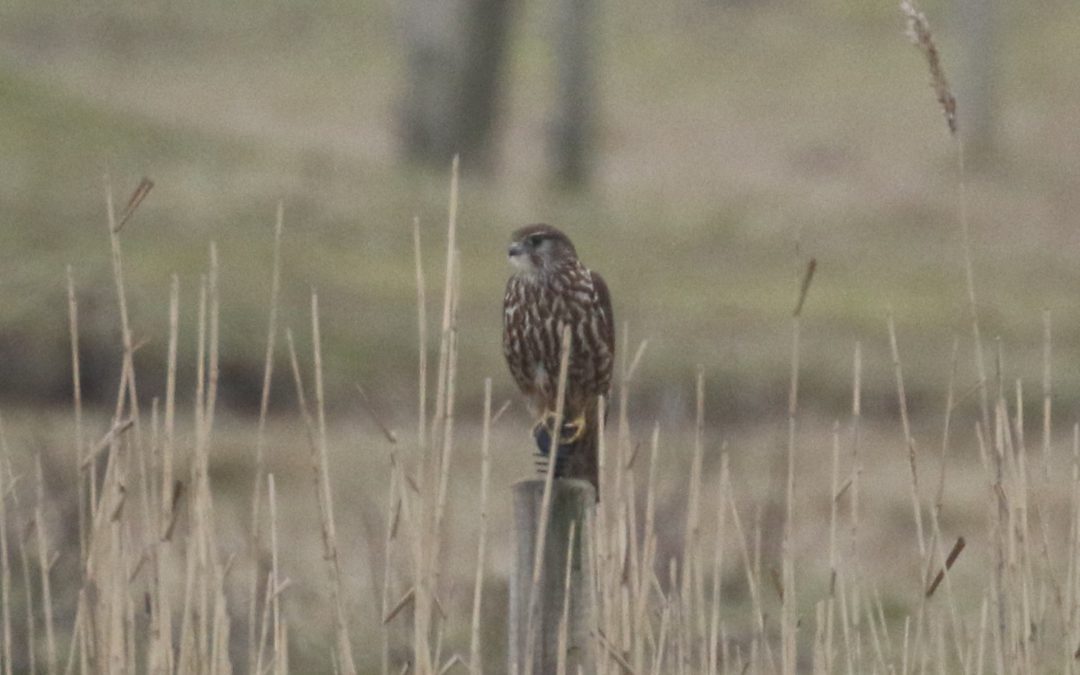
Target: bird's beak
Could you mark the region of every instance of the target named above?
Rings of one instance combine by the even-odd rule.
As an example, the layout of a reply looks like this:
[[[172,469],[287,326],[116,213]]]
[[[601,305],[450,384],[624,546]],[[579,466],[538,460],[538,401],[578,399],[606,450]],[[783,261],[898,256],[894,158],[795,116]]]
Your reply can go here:
[[[512,258],[522,254],[524,250],[523,246],[519,243],[514,243],[510,244],[508,251],[508,256]]]

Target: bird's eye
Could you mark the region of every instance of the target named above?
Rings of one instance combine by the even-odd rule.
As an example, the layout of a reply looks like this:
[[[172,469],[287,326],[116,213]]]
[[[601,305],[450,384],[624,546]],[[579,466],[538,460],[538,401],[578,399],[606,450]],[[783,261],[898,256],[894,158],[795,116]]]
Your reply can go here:
[[[534,234],[527,239],[531,247],[535,248],[539,247],[543,240],[543,236],[539,234]]]

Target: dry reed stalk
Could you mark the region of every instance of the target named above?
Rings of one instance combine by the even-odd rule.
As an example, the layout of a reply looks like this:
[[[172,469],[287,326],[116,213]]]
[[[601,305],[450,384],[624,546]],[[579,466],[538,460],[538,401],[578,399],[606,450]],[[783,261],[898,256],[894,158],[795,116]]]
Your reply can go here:
[[[51,565],[48,547],[48,538],[45,525],[44,510],[45,493],[43,471],[39,454],[35,459],[36,496],[33,515],[34,530],[37,543],[38,560],[42,597],[43,618],[46,640],[46,672],[50,675],[55,675],[57,666],[57,649],[54,622],[50,575]]]
[[[632,641],[635,647],[633,665],[634,672],[644,672],[645,664],[645,640],[641,637],[647,634],[648,609],[651,597],[649,588],[655,565],[657,538],[655,522],[656,508],[656,485],[658,473],[659,440],[660,432],[659,423],[654,423],[651,436],[649,462],[646,486],[644,531],[641,558],[637,571],[638,576],[632,590],[633,604],[633,622],[630,634],[638,638]],[[628,501],[626,510],[633,510],[635,506],[632,501]],[[631,556],[637,547],[631,544],[629,547]]]
[[[848,577],[846,573],[839,576],[838,581],[838,603],[842,636],[844,648],[843,652],[848,675],[854,675],[856,663],[861,666],[861,662],[857,657],[855,642],[857,635],[856,629],[852,627],[851,611],[849,610],[850,596],[848,589]]]
[[[388,499],[387,520],[384,538],[384,557],[383,584],[381,600],[382,656],[382,675],[390,675],[390,629],[388,616],[391,610],[390,602],[392,597],[394,582],[394,552],[399,526],[402,519],[403,501],[402,491],[404,482],[395,452],[390,451],[391,471]]]
[[[456,277],[455,271],[459,173],[459,159],[455,156],[452,164],[447,233],[447,243],[443,307],[441,327],[434,413],[431,422],[431,432],[426,444],[421,445],[420,468],[418,472],[420,493],[426,494],[442,485],[448,468],[442,464],[453,440],[444,436],[448,431],[452,434],[452,423],[448,424],[448,389],[452,387],[450,370],[456,355],[452,354],[454,324]],[[437,495],[434,505],[423,499],[414,524],[414,587],[416,591],[413,638],[417,672],[426,675],[434,673],[436,661],[432,660],[430,640],[438,591],[438,550],[441,531],[440,499]],[[417,247],[418,314],[421,350],[425,349],[426,333],[422,269],[419,247],[419,233],[417,228],[414,232],[414,243]],[[426,379],[421,382],[421,396],[426,396]],[[422,355],[420,367],[426,373],[426,359]]]
[[[207,672],[208,646],[206,641],[207,627],[206,558],[202,503],[202,464],[205,435],[203,429],[206,412],[206,371],[208,290],[206,275],[200,275],[197,320],[196,355],[196,383],[194,395],[194,427],[195,445],[189,473],[189,484],[191,488],[191,498],[188,502],[189,528],[186,550],[186,567],[184,601],[181,617],[180,646],[178,658],[178,669],[182,672]]]
[[[272,613],[273,597],[275,593],[276,583],[273,576],[273,571],[269,571],[267,575],[263,591],[262,609],[260,618],[259,637],[254,661],[256,672],[262,673],[271,668],[275,667],[272,661],[269,668],[264,666],[264,655],[268,640],[277,638],[277,627],[271,629],[273,618]],[[274,631],[273,636],[269,636],[272,629]],[[273,475],[268,474],[268,479]]]
[[[1043,369],[1042,384],[1043,402],[1042,447],[1042,459],[1044,475],[1044,483],[1050,483],[1051,444],[1052,440],[1051,430],[1052,410],[1052,345],[1051,314],[1049,310],[1043,310]]]
[[[591,615],[592,623],[588,628],[589,634],[594,640],[592,649],[597,661],[593,664],[598,675],[606,675],[608,660],[606,646],[600,635],[604,632],[602,615],[604,610],[607,585],[611,582],[606,563],[608,558],[610,541],[606,508],[597,508],[594,512],[594,519],[591,531],[593,545],[588,548],[589,558],[581,563],[590,567],[590,576],[594,581],[591,588],[592,596],[591,600],[594,610]],[[610,481],[606,469],[606,430],[605,415],[599,415],[598,420],[598,475],[601,488],[605,490]],[[601,396],[598,403],[598,409],[606,410],[607,400]],[[621,498],[616,494],[615,499]]]
[[[265,463],[266,443],[265,430],[268,412],[273,371],[277,326],[281,269],[281,250],[284,215],[283,201],[279,201],[276,210],[272,264],[270,300],[267,335],[255,446],[255,473],[252,492],[250,554],[252,558],[252,573],[249,585],[248,634],[248,668],[252,675],[261,675],[261,669],[255,668],[256,656],[255,634],[258,609],[258,596],[261,508],[262,486],[266,472]]]
[[[324,557],[330,567],[329,574],[333,578],[333,564],[329,544],[330,540],[326,531],[327,519],[325,515],[325,502],[323,498],[324,493],[322,487],[322,463],[320,459],[320,444],[316,436],[316,427],[307,406],[305,392],[291,330],[286,328],[286,339],[297,398],[298,406],[307,433],[310,449],[316,494],[320,509],[320,518],[323,536]],[[335,621],[335,634],[340,636],[337,619]],[[335,603],[340,604],[341,599],[338,593]],[[316,316],[313,311],[313,322]]]
[[[883,639],[886,658],[891,662],[894,658],[894,648],[886,620],[885,616],[884,605],[881,598],[880,591],[877,586],[873,586],[870,593],[867,597],[867,611],[870,618],[871,622],[876,619]]]
[[[210,240],[209,247],[209,268],[207,278],[209,309],[208,317],[209,323],[208,331],[209,338],[206,393],[205,400],[205,410],[202,429],[203,443],[208,451],[216,407],[217,386],[219,375],[219,352],[218,348],[220,331],[219,264],[216,243]]]
[[[758,649],[768,655],[769,661],[769,669],[774,672],[776,668],[766,642],[765,623],[765,616],[760,593],[759,575],[755,573],[755,566],[752,561],[749,545],[739,517],[738,510],[734,497],[733,491],[729,491],[727,495],[737,539],[739,543],[744,568],[751,597],[751,602],[755,625],[754,644],[759,645]],[[763,669],[760,652],[757,658],[752,658],[750,663],[755,672],[759,672]]]
[[[161,454],[159,510],[156,529],[157,543],[157,612],[153,619],[150,671],[155,674],[173,672],[172,604],[169,589],[172,569],[168,563],[171,549],[171,530],[174,519],[176,488],[174,484],[176,383],[179,334],[179,277],[173,273],[170,286],[169,322],[164,423],[164,439]]]
[[[558,627],[556,675],[566,675],[567,669],[567,658],[568,636],[569,616],[571,601],[571,584],[573,564],[573,545],[577,522],[570,522],[567,546],[567,558],[564,576],[564,586],[562,611]]]
[[[603,587],[605,600],[600,607],[599,618],[610,641],[609,645],[633,650],[632,660],[635,672],[643,672],[643,660],[644,639],[631,640],[630,636],[647,599],[639,596],[645,585],[646,576],[642,571],[646,565],[641,559],[649,557],[648,545],[641,551],[638,544],[633,466],[637,451],[631,452],[628,407],[629,393],[637,368],[648,344],[647,340],[641,342],[634,357],[630,359],[629,324],[624,323],[622,331],[623,340],[620,355],[617,435],[614,456],[610,463],[613,468],[613,486],[600,485],[608,496],[599,504],[597,524],[598,541],[607,540],[607,546],[598,546],[599,564],[608,571],[606,580],[598,576]],[[627,589],[623,578],[629,578],[634,588]],[[611,663],[606,659],[601,662],[606,669]],[[612,653],[608,650],[597,650],[597,654]]]
[[[704,449],[704,420],[705,390],[704,367],[699,364],[697,368],[695,391],[695,416],[694,439],[688,490],[687,514],[684,535],[682,570],[681,604],[691,628],[685,635],[701,646],[705,646],[704,625],[704,608],[701,602],[694,602],[703,596],[703,583],[698,562],[700,551],[700,511],[702,472]]]
[[[824,626],[826,622],[824,605],[826,601],[818,600],[814,606],[814,635],[811,643],[812,647],[811,656],[812,660],[811,671],[816,675],[828,672],[825,663],[826,659],[825,652],[825,631]]]
[[[277,507],[276,487],[274,474],[267,474],[271,565],[271,569],[266,582],[265,597],[263,604],[262,623],[255,661],[257,674],[265,672],[263,665],[263,653],[270,627],[272,624],[273,656],[270,667],[274,673],[281,672],[281,625],[280,596],[286,584],[281,582],[278,562]]]
[[[436,385],[435,415],[432,421],[431,452],[440,445],[438,433],[444,420],[444,413],[449,361],[450,334],[452,323],[452,314],[455,271],[457,211],[458,205],[459,157],[455,155],[452,165],[446,252],[443,307],[440,335],[439,358]]]
[[[892,360],[896,382],[898,400],[905,445],[908,455],[910,475],[910,488],[913,512],[916,526],[916,534],[919,552],[920,569],[927,560],[926,548],[919,492],[918,474],[915,442],[911,434],[903,376],[902,365],[898,348],[894,320],[890,310],[887,320]]]
[[[786,674],[795,672],[797,660],[796,632],[797,628],[795,574],[792,544],[794,523],[795,471],[797,444],[797,418],[800,349],[801,315],[816,269],[816,259],[810,258],[801,281],[797,302],[792,315],[792,337],[790,382],[788,406],[788,426],[787,465],[785,497],[785,513],[781,547],[782,559],[783,592],[781,614],[781,640],[782,644],[781,665],[782,672]]]
[[[413,230],[418,322],[417,320],[418,333],[418,445],[421,449],[426,447],[427,406],[427,330],[426,307],[426,292],[423,268],[421,238],[419,218],[414,216],[413,225]]]
[[[0,461],[0,631],[3,639],[0,643],[3,666],[3,675],[13,675],[13,651],[11,613],[12,599],[12,588],[8,542],[8,528],[7,497],[10,486],[4,477],[4,468],[8,461],[9,454],[2,416],[0,416],[0,452],[4,453]]]
[[[837,598],[838,556],[837,546],[838,504],[841,496],[839,490],[840,426],[838,419],[833,425],[832,438],[832,466],[830,487],[829,550],[829,595],[826,606],[822,606],[823,619],[825,624],[822,636],[822,661],[824,670],[831,673],[833,669],[834,624],[835,606]]]
[[[985,638],[987,630],[988,612],[988,604],[986,598],[984,598],[981,605],[980,618],[980,624],[978,636],[978,645],[976,653],[976,663],[974,671],[976,675],[982,675],[984,668]]]
[[[121,322],[121,336],[123,347],[123,369],[127,376],[127,394],[132,416],[136,421],[136,446],[141,447],[138,419],[139,406],[135,381],[133,360],[134,350],[132,332],[129,317],[123,273],[123,265],[119,234],[119,229],[114,208],[111,182],[106,177],[105,186],[108,231],[110,240],[112,269]],[[149,182],[144,179],[129,202],[125,220],[129,218],[150,188],[142,185]],[[135,198],[140,192],[144,193],[136,199]]]
[[[905,616],[903,638],[903,646],[900,673],[909,673],[909,647],[911,642],[910,635],[910,628],[911,616]],[[881,665],[885,665],[883,661]]]
[[[946,403],[944,418],[940,459],[940,466],[938,486],[933,509],[939,518],[943,507],[947,468],[947,456],[951,438],[950,438],[952,415],[956,404],[955,393],[955,385],[958,363],[959,342],[958,338],[954,338],[952,351],[950,373],[947,386]]]
[[[541,503],[540,520],[537,528],[532,578],[527,609],[525,661],[523,675],[532,675],[532,671],[536,644],[535,629],[537,618],[539,588],[547,539],[548,526],[550,519],[552,489],[557,461],[557,448],[552,451],[545,476],[544,488]],[[571,337],[570,327],[566,326],[562,332],[561,343],[561,353],[555,412],[552,429],[557,431],[562,428]]]
[[[74,414],[74,445],[75,465],[78,470],[82,462],[83,442],[83,420],[81,374],[79,343],[78,305],[75,290],[73,273],[71,265],[66,265],[66,273],[68,304],[69,336],[71,353],[73,410]],[[86,483],[81,476],[81,471],[77,471],[77,495],[79,527],[80,561],[84,561],[87,553],[86,530]]]
[[[987,382],[981,332],[978,319],[967,201],[967,193],[963,143],[958,131],[956,101],[949,86],[935,41],[926,17],[911,0],[902,0],[900,7],[908,22],[908,37],[926,58],[933,89],[944,114],[949,132],[954,141],[957,158],[959,219],[961,228],[962,246],[965,278],[975,351],[975,357],[977,373],[982,384],[979,389],[983,425],[986,430],[990,430],[990,408],[985,383]]]
[[[316,486],[319,494],[324,548],[330,571],[335,611],[335,629],[339,666],[343,675],[354,675],[356,671],[349,635],[348,622],[345,608],[331,491],[326,427],[320,328],[317,293],[313,292],[311,298],[311,317],[315,388],[318,425],[318,453],[313,459],[316,476]],[[295,372],[299,387],[299,371]]]
[[[29,672],[33,673],[37,672],[37,644],[36,625],[34,613],[35,603],[29,554],[26,541],[32,533],[34,523],[32,520],[27,523],[22,532],[15,537],[17,553],[20,561],[25,601],[26,649]],[[5,457],[9,457],[6,438],[0,435],[0,446]],[[8,459],[7,467],[9,478],[9,483],[14,485],[16,479]],[[17,510],[19,507],[18,492],[12,489],[12,497]],[[0,427],[0,434],[4,431]]]
[[[469,665],[470,672],[476,675],[482,675],[483,669],[482,664],[480,622],[486,551],[488,511],[488,485],[490,477],[491,388],[493,382],[487,377],[484,381],[484,395],[481,446],[481,483],[480,487],[478,547],[472,611]]]
[[[212,240],[209,245],[209,268],[207,277],[208,309],[207,377],[205,382],[204,411],[195,446],[195,465],[197,469],[197,480],[193,481],[195,486],[195,506],[197,513],[197,535],[199,540],[200,562],[199,589],[200,611],[199,655],[206,672],[214,675],[219,663],[219,638],[222,614],[219,610],[219,603],[223,600],[219,590],[224,578],[217,552],[211,490],[209,480],[209,455],[211,448],[211,437],[216,409],[217,387],[219,376],[220,297],[218,284],[219,268],[216,245]]]
[[[944,581],[945,587],[946,602],[948,609],[957,661],[963,672],[969,672],[969,661],[963,648],[964,629],[956,599],[953,591],[950,571],[966,544],[964,537],[960,536],[946,557],[941,546],[943,539],[940,526],[939,513],[936,508],[930,511],[932,533],[932,539],[935,543],[932,548],[931,557],[936,550],[938,559],[939,570],[927,588],[922,602],[927,602],[934,594],[939,585]],[[940,667],[945,667],[945,662],[943,658],[940,662]]]
[[[721,636],[723,630],[720,618],[726,536],[727,497],[729,489],[729,455],[725,452],[721,457],[721,465],[719,481],[719,491],[717,502],[716,530],[713,557],[713,583],[710,604],[711,609],[709,629],[707,666],[705,670],[706,675],[716,675],[718,664],[722,663],[721,651],[726,655],[724,646],[725,642]]]
[[[445,407],[440,413],[442,418],[441,435],[442,446],[437,465],[439,469],[434,518],[432,522],[432,530],[429,535],[431,587],[433,593],[438,594],[442,565],[438,563],[441,556],[441,545],[444,533],[444,523],[449,493],[449,479],[454,443],[454,432],[458,349],[457,345],[458,335],[457,320],[460,292],[459,251],[451,255],[453,273],[449,281],[453,285],[448,299],[450,303],[449,314],[449,321],[443,334],[447,347],[447,365],[445,373]],[[435,663],[440,662],[437,656]]]
[[[1065,582],[1065,602],[1068,608],[1063,629],[1066,637],[1062,642],[1062,672],[1069,672],[1074,654],[1072,645],[1076,642],[1080,626],[1077,602],[1080,586],[1080,521],[1080,424],[1074,424],[1072,436],[1071,478],[1069,496],[1070,529],[1067,547]]]

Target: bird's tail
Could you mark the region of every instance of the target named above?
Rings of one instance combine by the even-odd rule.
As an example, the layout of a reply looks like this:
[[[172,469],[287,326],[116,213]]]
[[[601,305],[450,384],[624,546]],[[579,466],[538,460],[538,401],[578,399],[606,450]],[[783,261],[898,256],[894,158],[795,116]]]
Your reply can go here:
[[[587,480],[594,486],[599,502],[599,468],[598,457],[599,435],[599,419],[598,398],[593,398],[586,405],[581,419],[583,423],[579,433],[574,425],[575,417],[568,415],[568,420],[564,422],[559,444],[555,456],[555,477]],[[540,424],[534,432],[538,450],[537,467],[543,474],[551,460],[551,434],[547,424]],[[564,440],[576,436],[573,440]]]

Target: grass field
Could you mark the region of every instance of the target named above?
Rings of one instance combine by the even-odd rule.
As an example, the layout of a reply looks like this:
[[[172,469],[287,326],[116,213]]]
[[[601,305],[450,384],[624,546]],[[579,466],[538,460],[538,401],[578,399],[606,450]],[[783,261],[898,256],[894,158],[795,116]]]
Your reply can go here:
[[[276,371],[273,387],[287,388],[291,369],[306,397],[298,411],[261,420],[217,414],[216,386],[223,378],[217,340],[231,320],[212,253],[198,302],[195,388],[165,384],[164,398],[135,407],[132,379],[119,388],[116,414],[61,415],[25,407],[6,410],[2,429],[3,571],[5,653],[16,670],[103,672],[216,672],[257,662],[273,672],[352,672],[381,672],[504,671],[507,579],[511,568],[508,485],[531,473],[524,413],[500,411],[486,438],[476,422],[492,419],[470,405],[469,378],[456,370],[457,317],[452,314],[435,362],[423,439],[415,432],[415,405],[388,410],[370,404],[325,423],[318,315],[288,340],[289,368]],[[1080,445],[1049,415],[1025,419],[1021,393],[999,377],[990,382],[993,434],[969,431],[978,417],[978,388],[963,387],[953,378],[940,407],[892,424],[861,416],[863,357],[851,353],[848,371],[851,412],[831,424],[795,404],[788,422],[706,426],[707,394],[696,427],[618,408],[611,431],[596,530],[600,672],[912,672],[917,664],[956,672],[1058,672],[1073,669],[1072,645],[1080,634],[1077,553],[1080,549]],[[953,540],[967,541],[935,596],[924,597]],[[178,325],[155,322],[171,346],[184,331],[178,299],[165,301]],[[616,397],[634,399],[640,369],[625,365]],[[262,489],[258,525],[252,526],[253,485],[269,473],[275,496]],[[473,585],[480,532],[489,538],[480,586]],[[475,589],[483,590],[479,623],[471,624]],[[1051,392],[1054,373],[1049,360],[1041,392]],[[491,476],[485,479],[483,448],[491,449]],[[252,606],[252,587],[265,599]],[[78,507],[89,492],[92,509]],[[253,555],[251,532],[261,533]]]
[[[595,190],[579,197],[544,188],[542,139],[549,68],[542,8],[528,8],[520,18],[502,134],[501,168],[493,181],[465,180],[462,191],[463,308],[469,332],[462,357],[467,373],[499,374],[497,308],[506,271],[502,253],[507,233],[523,222],[546,219],[569,230],[587,262],[610,278],[619,319],[652,342],[645,398],[651,406],[685,411],[685,386],[698,362],[710,368],[715,414],[742,421],[782,394],[786,377],[785,323],[802,257],[817,256],[821,273],[806,319],[808,396],[835,413],[844,397],[837,346],[863,341],[868,355],[887,355],[883,317],[890,306],[910,350],[909,387],[917,402],[939,390],[953,334],[964,335],[954,156],[893,6],[871,9],[846,3],[670,10],[629,2],[608,15],[601,41],[602,135]],[[189,298],[209,239],[219,245],[236,327],[223,334],[223,357],[233,373],[226,394],[259,382],[246,338],[261,319],[274,208],[283,199],[288,227],[286,316],[301,313],[309,284],[323,295],[331,391],[346,392],[359,379],[394,406],[413,398],[390,385],[412,356],[395,337],[412,328],[411,221],[418,214],[429,251],[441,245],[446,178],[401,167],[396,158],[394,110],[404,85],[392,6],[328,4],[319,12],[249,6],[178,12],[154,5],[119,2],[101,10],[56,11],[45,3],[9,3],[0,32],[1,139],[9,167],[2,180],[4,285],[17,300],[3,304],[5,382],[30,383],[38,397],[55,400],[64,393],[61,322],[63,301],[63,266],[71,263],[87,302],[109,303],[107,256],[92,244],[104,219],[101,177],[107,170],[122,193],[147,174],[157,185],[125,239],[133,292],[160,298],[175,270]],[[1079,279],[1073,260],[1077,135],[1070,122],[1080,96],[1069,78],[1080,65],[1067,46],[1080,31],[1080,16],[1065,1],[1031,13],[1010,10],[1000,86],[1000,156],[970,183],[976,265],[987,335],[1001,338],[1016,376],[1037,376],[1041,308],[1050,308],[1062,327],[1076,322]],[[114,325],[88,325],[85,344],[104,363],[116,366]],[[1080,396],[1080,377],[1063,366],[1057,393],[1071,402]],[[866,373],[868,394],[888,395],[888,369]],[[1077,357],[1077,340],[1063,332],[1056,352],[1063,365]],[[163,362],[163,341],[148,335],[148,362]],[[954,55],[946,20],[938,21],[946,59]],[[132,305],[141,320],[155,309],[142,301]],[[509,395],[508,381],[498,377],[495,391]],[[108,380],[106,367],[90,383]]]

